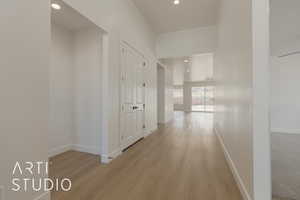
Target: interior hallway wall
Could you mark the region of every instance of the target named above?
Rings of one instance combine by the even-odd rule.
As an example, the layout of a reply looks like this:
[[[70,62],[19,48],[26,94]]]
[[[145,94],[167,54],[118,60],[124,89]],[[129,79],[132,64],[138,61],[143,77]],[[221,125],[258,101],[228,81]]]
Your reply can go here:
[[[299,78],[300,70],[299,66],[300,62],[300,55],[298,54],[282,57],[277,57],[285,54],[300,51],[300,40],[299,36],[300,32],[300,24],[298,19],[300,16],[300,2],[296,0],[281,1],[279,0],[271,0],[271,18],[270,22],[271,26],[271,101],[271,130],[274,132],[279,132],[300,133],[300,124],[298,119],[300,114],[300,96],[298,92],[296,92],[300,83]]]
[[[241,1],[229,0],[221,4],[219,20],[218,47],[215,55],[214,78],[216,82],[215,101],[215,121],[216,127],[225,145],[245,189],[249,197],[254,198],[253,189],[253,142],[252,97],[252,85],[253,81],[252,68],[252,34],[251,1]]]
[[[271,18],[270,22],[271,50],[271,107],[272,155],[272,174],[273,194],[282,197],[287,197],[293,199],[300,199],[300,161],[299,157],[300,149],[300,122],[299,118],[300,112],[300,96],[298,91],[300,82],[299,76],[300,72],[300,55],[296,54],[283,57],[279,56],[300,51],[300,40],[299,36],[300,32],[299,14],[300,2],[296,0],[289,0],[285,1],[275,0],[271,0]]]
[[[236,179],[244,199],[261,200],[267,200],[271,199],[271,167],[269,113],[269,78],[270,74],[269,63],[269,4],[270,0],[237,1],[233,0],[221,1],[218,26],[218,45],[215,57],[214,79],[216,83],[215,102],[216,102],[215,121],[215,126],[229,164]]]
[[[157,39],[156,46],[157,58],[176,58],[184,56],[190,56],[195,54],[206,53],[210,53],[214,52],[216,47],[217,31],[217,26],[211,26],[207,27],[201,27],[199,28],[180,31],[160,34]]]
[[[171,67],[169,66],[165,66],[163,67],[159,66],[158,69],[158,76],[157,74],[158,80],[158,108],[157,106],[158,112],[158,123],[166,123],[170,122],[173,118],[174,111],[173,96],[173,71]]]
[[[165,88],[165,71],[163,67],[158,66],[157,75],[157,79],[158,101],[157,100],[158,104],[157,110],[158,116],[158,123],[165,123]]]
[[[171,66],[166,66],[165,71],[165,121],[166,123],[169,122],[173,119],[174,111],[173,94],[173,70]]]
[[[156,36],[154,32],[150,27],[143,16],[131,0],[94,0],[90,1],[74,0],[63,0],[72,7],[77,10],[97,25],[102,28],[108,31],[108,46],[109,52],[107,85],[107,94],[103,95],[108,99],[105,101],[110,103],[105,105],[105,109],[103,112],[105,116],[103,119],[105,125],[103,129],[104,133],[107,137],[107,152],[102,152],[108,156],[114,155],[120,151],[119,122],[119,116],[120,104],[119,97],[120,51],[120,42],[124,40],[129,43],[143,53],[146,58],[149,62],[149,70],[154,71],[156,70],[155,55],[155,42]],[[147,122],[153,122],[149,125],[146,124],[146,128],[154,125],[152,124],[157,124],[156,108],[152,107],[154,113],[147,115],[152,117],[152,120],[147,119]],[[157,98],[153,98],[151,104],[155,104]],[[151,73],[155,81],[156,73]],[[147,88],[147,90],[152,90],[151,88]]]
[[[0,186],[4,187],[4,195],[6,200],[31,200],[37,198],[42,192],[25,191],[16,192],[12,191],[12,178],[21,178],[28,175],[28,174],[22,176],[18,175],[13,176],[13,169],[16,162],[24,163],[28,161],[35,162],[48,160],[48,141],[49,93],[50,31],[50,0],[45,0],[41,1],[31,0],[22,1],[16,0],[9,0],[2,3],[0,7],[0,25],[1,23],[0,52],[1,56],[0,63],[0,111],[0,133],[0,163],[1,167],[0,174]],[[36,180],[45,177],[45,173],[35,176]],[[46,200],[51,199],[47,193],[44,199]],[[31,174],[28,178],[32,178]]]
[[[50,119],[49,126],[50,130],[49,141],[49,155],[53,156],[68,150],[72,149],[95,154],[100,154],[101,144],[101,117],[102,109],[101,104],[102,100],[101,96],[102,82],[101,76],[102,58],[102,36],[101,31],[96,28],[87,27],[80,30],[69,30],[61,25],[52,24],[51,60],[50,69]]]
[[[73,143],[75,129],[74,126],[74,60],[74,33],[61,26],[52,23],[51,28],[51,50],[50,71],[50,92],[49,107],[50,111],[49,132],[49,151],[50,157],[69,149]]]
[[[145,72],[146,76],[144,76],[146,85],[145,96],[146,109],[145,110],[145,120],[146,130],[145,130],[147,135],[150,134],[157,129],[158,118],[157,117],[157,105],[158,107],[157,98],[157,67],[153,67],[158,65],[156,60],[148,60],[147,66],[144,72]]]
[[[102,65],[102,33],[96,28],[90,28],[84,29],[75,32],[74,43],[74,83],[75,87],[74,96],[74,109],[76,130],[75,135],[75,149],[99,155],[101,152],[101,137],[102,125],[101,123],[102,119],[101,115],[102,111],[102,75],[101,71]]]

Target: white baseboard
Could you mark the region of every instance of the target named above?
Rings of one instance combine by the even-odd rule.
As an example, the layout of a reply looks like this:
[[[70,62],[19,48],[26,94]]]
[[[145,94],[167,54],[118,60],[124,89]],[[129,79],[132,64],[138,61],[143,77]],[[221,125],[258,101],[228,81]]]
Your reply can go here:
[[[224,143],[222,136],[220,134],[219,130],[218,130],[215,125],[214,130],[215,134],[216,134],[219,141],[222,147],[223,152],[225,156],[227,162],[230,168],[235,180],[236,181],[240,191],[242,195],[244,200],[252,200],[252,199],[244,184],[234,163],[227,149],[225,144]]]
[[[46,192],[35,198],[34,200],[50,200],[50,192],[48,192],[50,191]]]
[[[72,150],[72,145],[70,144],[68,145],[66,145],[55,148],[49,151],[48,156],[51,157],[55,156],[59,154],[63,153],[67,151]]]
[[[55,148],[49,151],[48,155],[51,157],[58,155],[67,151],[73,150],[83,152],[92,154],[96,155],[100,155],[100,150],[97,150],[99,149],[95,147],[91,147],[75,144],[77,145],[71,144],[67,145],[66,145]]]
[[[91,147],[77,144],[73,144],[72,146],[72,150],[83,152],[92,154],[96,155],[100,155],[100,149],[99,149],[96,147]]]
[[[101,163],[107,164],[111,162],[112,160],[116,158],[122,154],[122,151],[119,149],[118,149],[114,151],[108,155],[105,154],[101,155]]]

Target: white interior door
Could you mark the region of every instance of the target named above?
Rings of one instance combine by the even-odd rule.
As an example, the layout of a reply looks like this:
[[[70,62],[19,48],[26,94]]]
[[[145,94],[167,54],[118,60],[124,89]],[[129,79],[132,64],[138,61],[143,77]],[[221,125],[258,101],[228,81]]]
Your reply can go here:
[[[144,79],[144,67],[145,63],[143,57],[137,52],[131,48],[125,45],[121,47],[121,116],[120,114],[121,119],[120,136],[121,146],[123,149],[126,148],[144,136],[144,104],[145,100],[144,98],[145,94]]]

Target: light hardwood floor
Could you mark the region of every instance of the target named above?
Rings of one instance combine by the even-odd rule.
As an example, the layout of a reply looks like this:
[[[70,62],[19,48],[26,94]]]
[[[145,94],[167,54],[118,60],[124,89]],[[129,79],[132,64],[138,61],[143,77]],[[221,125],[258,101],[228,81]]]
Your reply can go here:
[[[51,158],[50,173],[50,177],[56,177],[61,178],[68,177],[72,179],[72,190],[69,192],[51,192],[51,200],[242,200],[241,196],[229,168],[226,163],[221,147],[212,131],[212,114],[198,113],[184,114],[178,111],[173,122],[165,126],[160,126],[158,131],[136,144],[111,163],[107,165],[100,165],[98,157],[93,155],[72,151]]]

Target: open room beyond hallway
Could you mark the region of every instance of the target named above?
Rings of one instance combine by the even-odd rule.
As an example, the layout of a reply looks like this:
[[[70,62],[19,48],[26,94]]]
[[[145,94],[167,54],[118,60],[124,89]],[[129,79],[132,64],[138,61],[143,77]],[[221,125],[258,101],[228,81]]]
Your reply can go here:
[[[51,159],[50,173],[52,178],[58,178],[66,175],[73,181],[73,186],[71,192],[52,192],[52,200],[146,200],[198,200],[202,199],[209,200],[242,200],[239,190],[228,166],[217,138],[213,131],[213,115],[210,113],[193,113],[175,112],[173,121],[165,125],[160,126],[158,130],[153,134],[137,143],[108,165],[98,165],[99,158],[89,154],[72,151],[57,156]]]

